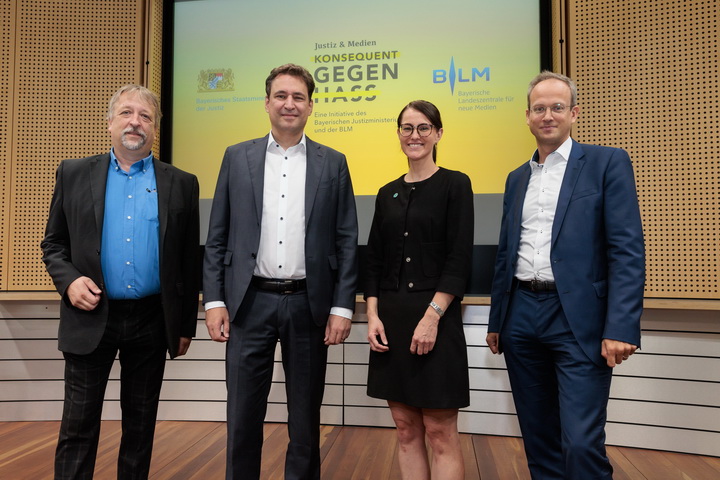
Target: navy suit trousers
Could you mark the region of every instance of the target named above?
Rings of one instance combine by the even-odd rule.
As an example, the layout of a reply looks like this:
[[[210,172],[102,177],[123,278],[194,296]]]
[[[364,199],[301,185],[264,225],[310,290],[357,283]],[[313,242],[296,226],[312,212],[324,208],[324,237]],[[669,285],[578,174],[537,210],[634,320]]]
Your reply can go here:
[[[514,292],[506,321],[500,336],[504,351],[515,404],[532,479],[536,480],[557,479],[577,480],[612,479],[612,469],[606,454],[604,429],[612,372],[610,367],[597,365],[587,357],[575,339],[565,316],[557,293],[535,293],[518,287]]]

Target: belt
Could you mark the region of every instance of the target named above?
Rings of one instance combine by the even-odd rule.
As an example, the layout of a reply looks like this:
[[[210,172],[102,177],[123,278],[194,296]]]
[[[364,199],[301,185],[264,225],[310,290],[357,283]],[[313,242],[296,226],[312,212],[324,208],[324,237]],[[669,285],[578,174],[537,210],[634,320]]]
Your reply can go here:
[[[282,294],[290,294],[306,290],[306,279],[294,280],[274,279],[270,279],[254,276],[253,276],[251,282],[253,286],[261,290]]]
[[[145,297],[137,299],[109,299],[109,304],[111,308],[150,308],[157,305],[161,304],[161,294],[156,294]]]
[[[518,280],[518,287],[535,292],[556,292],[557,288],[555,282],[549,281],[545,281],[534,279],[530,281]]]

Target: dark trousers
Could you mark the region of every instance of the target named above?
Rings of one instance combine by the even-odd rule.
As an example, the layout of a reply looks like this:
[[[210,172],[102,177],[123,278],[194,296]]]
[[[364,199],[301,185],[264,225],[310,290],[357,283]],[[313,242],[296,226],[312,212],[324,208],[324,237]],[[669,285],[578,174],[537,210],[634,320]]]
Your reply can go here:
[[[606,455],[604,431],[612,371],[610,367],[597,365],[586,356],[575,339],[564,314],[557,293],[535,293],[519,288],[514,292],[508,318],[500,336],[504,351],[515,404],[521,429],[529,467],[533,480],[564,479],[571,480],[612,479],[612,468]]]
[[[236,318],[232,324],[226,352],[226,372],[228,393],[227,410],[228,441],[226,478],[236,480],[260,479],[263,436],[263,425],[272,378],[275,350],[279,339],[281,346],[287,398],[289,443],[286,457],[285,480],[320,479],[320,409],[324,390],[327,355],[327,348],[323,343],[325,328],[319,327],[313,322],[306,293],[280,294],[259,290],[251,286],[248,290]]]
[[[121,386],[120,401],[122,412],[122,435],[118,460],[118,479],[148,479],[156,417],[167,349],[162,308],[158,295],[135,301],[111,301],[106,330],[97,349],[88,355],[65,354],[65,400],[55,460],[55,479],[91,479],[93,475],[100,432],[102,407],[107,383],[114,360],[119,350]]]

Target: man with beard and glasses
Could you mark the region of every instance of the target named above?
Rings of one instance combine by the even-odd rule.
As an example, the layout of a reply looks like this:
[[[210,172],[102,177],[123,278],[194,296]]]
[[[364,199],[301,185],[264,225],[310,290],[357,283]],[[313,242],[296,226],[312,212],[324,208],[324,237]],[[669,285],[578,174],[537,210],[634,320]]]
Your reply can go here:
[[[196,328],[199,284],[199,185],[195,176],[159,161],[151,152],[161,116],[158,97],[143,86],[128,85],[119,89],[110,100],[107,118],[112,147],[110,152],[81,159],[64,160],[59,166],[44,239],[42,243],[43,260],[62,299],[60,304],[59,347],[65,357],[65,400],[55,460],[55,479],[92,479],[97,452],[104,395],[111,369],[118,351],[120,363],[120,403],[122,410],[122,435],[119,453],[117,479],[148,479],[159,397],[167,352],[172,358],[186,354]]]

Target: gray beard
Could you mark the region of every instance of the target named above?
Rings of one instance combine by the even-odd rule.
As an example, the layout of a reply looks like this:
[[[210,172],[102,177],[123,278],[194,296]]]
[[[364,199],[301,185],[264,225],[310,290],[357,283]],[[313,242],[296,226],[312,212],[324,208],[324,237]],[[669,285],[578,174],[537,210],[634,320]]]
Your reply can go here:
[[[144,147],[146,143],[146,138],[144,137],[140,140],[136,142],[132,142],[123,135],[121,142],[123,146],[127,149],[132,151],[136,151]]]

